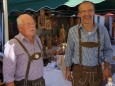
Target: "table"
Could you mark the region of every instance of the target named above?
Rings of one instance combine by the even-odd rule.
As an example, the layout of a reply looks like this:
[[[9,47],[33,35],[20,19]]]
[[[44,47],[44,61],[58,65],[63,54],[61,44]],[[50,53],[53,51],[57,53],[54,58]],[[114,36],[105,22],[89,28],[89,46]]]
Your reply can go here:
[[[51,65],[50,67],[44,67],[44,76],[43,76],[45,80],[46,86],[72,86],[71,82],[65,79],[65,77],[62,72],[63,71],[56,69],[58,68],[53,67],[54,65],[55,64]]]
[[[53,62],[49,63],[45,68],[44,66],[44,77],[46,85],[47,86],[72,86],[72,83],[70,81],[66,80],[64,75],[63,71],[58,69],[57,67],[56,69],[56,65],[59,63],[57,62]],[[112,83],[115,84],[115,72],[112,77],[113,81]]]

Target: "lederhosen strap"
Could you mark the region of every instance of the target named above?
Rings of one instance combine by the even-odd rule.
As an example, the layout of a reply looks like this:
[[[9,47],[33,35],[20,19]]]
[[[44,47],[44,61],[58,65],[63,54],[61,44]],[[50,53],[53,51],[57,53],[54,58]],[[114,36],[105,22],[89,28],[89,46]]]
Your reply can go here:
[[[100,57],[99,59],[100,55],[100,39],[99,28],[97,28],[97,34],[98,42],[97,43],[95,42],[82,42],[81,39],[81,29],[80,31],[81,28],[78,29],[79,41],[79,57],[80,65],[82,65],[82,46],[90,48],[98,47],[98,66],[100,63]]]
[[[27,84],[29,71],[31,62],[33,59],[29,57],[31,56],[30,55],[27,49],[26,48],[21,42],[18,38],[14,37],[14,40],[15,38],[22,47],[28,55],[29,59],[26,71],[25,80],[25,84],[24,82],[25,86],[27,85]],[[42,52],[42,48],[40,46],[39,42],[37,41],[40,49]],[[34,59],[34,60],[35,60],[36,59]]]

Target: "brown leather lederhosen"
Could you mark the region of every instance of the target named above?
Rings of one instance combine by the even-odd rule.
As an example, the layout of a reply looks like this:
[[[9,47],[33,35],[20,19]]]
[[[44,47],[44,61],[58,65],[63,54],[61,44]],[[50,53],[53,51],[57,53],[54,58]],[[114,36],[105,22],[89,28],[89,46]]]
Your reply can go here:
[[[26,71],[25,79],[24,79],[20,81],[15,81],[15,86],[45,86],[45,79],[44,81],[43,77],[39,78],[35,80],[28,80],[28,76],[31,62],[34,60],[39,60],[37,59],[41,58],[41,53],[38,52],[33,54],[34,55],[30,55],[28,51],[24,45],[23,45],[19,39],[15,37],[14,40],[15,38],[18,42],[28,55],[29,59]],[[39,44],[39,41],[38,43],[39,47],[42,52],[42,49]],[[34,56],[37,55],[36,54],[40,56],[38,57]]]
[[[102,86],[103,81],[102,77],[103,78],[101,69],[100,58],[99,59],[100,55],[100,39],[99,28],[97,28],[97,36],[98,40],[97,44],[96,42],[82,42],[81,39],[81,31],[79,27],[78,31],[79,39],[79,55],[80,59],[79,57],[80,64],[74,64],[73,69],[73,86]],[[92,66],[94,67],[90,66],[86,66],[82,65],[82,46],[85,47],[91,48],[98,47],[98,65],[96,66]]]

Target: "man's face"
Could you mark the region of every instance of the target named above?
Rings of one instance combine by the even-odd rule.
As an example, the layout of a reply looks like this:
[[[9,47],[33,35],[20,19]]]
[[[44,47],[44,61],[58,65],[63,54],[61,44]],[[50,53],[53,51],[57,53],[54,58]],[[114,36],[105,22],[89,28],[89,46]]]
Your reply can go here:
[[[19,30],[23,36],[28,37],[26,38],[33,37],[34,36],[36,28],[35,27],[35,23],[32,17],[27,16],[27,18],[26,16],[24,20],[23,18],[23,23],[18,26],[20,27]]]
[[[84,3],[80,5],[79,10],[78,16],[81,18],[81,22],[84,24],[92,24],[94,15],[95,11],[94,13],[94,8],[92,4],[87,2],[88,3]]]

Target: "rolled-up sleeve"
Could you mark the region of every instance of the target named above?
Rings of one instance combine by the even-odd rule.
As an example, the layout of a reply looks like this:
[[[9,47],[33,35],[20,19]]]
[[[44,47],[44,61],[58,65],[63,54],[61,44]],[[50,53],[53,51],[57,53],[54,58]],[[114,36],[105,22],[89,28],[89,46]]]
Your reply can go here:
[[[104,28],[104,47],[103,56],[105,59],[105,61],[111,63],[112,61],[113,52],[111,43],[110,38],[108,32],[106,28]]]
[[[72,59],[74,51],[74,44],[72,34],[72,32],[70,28],[68,35],[67,44],[67,46],[65,54],[65,62],[66,66],[71,66],[72,64]]]
[[[13,82],[14,80],[14,75],[16,67],[16,60],[15,47],[14,49],[15,45],[16,44],[8,42],[5,46],[4,54],[3,63],[3,70],[4,82],[7,82],[5,83],[9,82]]]

